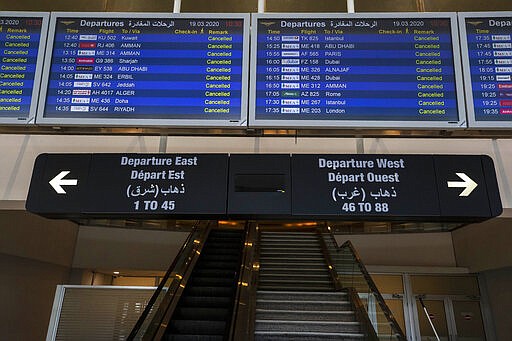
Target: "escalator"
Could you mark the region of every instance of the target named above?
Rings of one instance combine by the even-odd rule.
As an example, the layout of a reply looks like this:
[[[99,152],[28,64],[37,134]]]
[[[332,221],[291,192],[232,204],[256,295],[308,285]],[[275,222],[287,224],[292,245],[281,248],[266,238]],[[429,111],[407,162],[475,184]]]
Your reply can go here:
[[[260,266],[256,306],[255,341],[288,340],[364,340],[365,335],[362,331],[362,325],[357,319],[347,292],[337,291],[322,249],[321,237],[314,232],[290,232],[262,231],[260,235],[259,247],[260,251]]]
[[[192,272],[185,289],[172,316],[171,321],[165,333],[164,340],[171,340],[220,341],[225,340],[229,330],[237,285],[240,262],[244,239],[243,231],[231,230],[212,230],[209,235],[202,250],[201,254]]]
[[[255,223],[247,223],[244,229],[220,229],[216,226],[198,226],[190,235],[133,329],[127,340],[188,340],[192,341],[249,340],[265,341],[270,340],[405,340],[403,333],[390,312],[352,246],[339,247],[330,231],[319,229],[304,231],[264,231]]]

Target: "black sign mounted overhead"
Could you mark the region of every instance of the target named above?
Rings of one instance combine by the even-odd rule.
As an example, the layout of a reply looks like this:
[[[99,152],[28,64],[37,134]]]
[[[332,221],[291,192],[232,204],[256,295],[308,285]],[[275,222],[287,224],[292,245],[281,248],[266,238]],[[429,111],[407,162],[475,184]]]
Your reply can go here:
[[[438,220],[467,220],[493,217],[499,215],[502,209],[492,160],[488,156],[446,155],[442,156],[424,155],[294,155],[292,159],[292,216],[320,216],[332,217],[341,216],[398,219],[406,218],[411,219]]]
[[[286,219],[342,219],[448,221],[475,222],[498,216],[502,210],[494,166],[490,157],[479,155],[348,155],[273,154],[269,155],[247,154],[230,155],[222,154],[43,154],[37,157],[26,206],[29,211],[48,217],[75,218],[115,217],[152,218],[180,217],[185,218]]]
[[[27,203],[27,210],[49,216],[64,214],[71,216],[149,216],[154,217],[172,215],[186,215],[205,216],[226,215],[226,196],[228,156],[223,154],[43,154],[37,158]]]
[[[82,211],[82,204],[84,196],[87,190],[87,183],[91,157],[91,154],[41,154],[36,159],[26,205],[28,211],[35,213],[48,214],[51,216],[63,214],[74,213],[80,214]]]
[[[250,154],[239,154],[230,156],[229,177],[230,180],[228,192],[228,214],[237,217],[262,217],[271,216],[275,217],[282,216],[289,217],[291,213],[290,157],[290,155],[274,154],[262,154],[258,155]]]

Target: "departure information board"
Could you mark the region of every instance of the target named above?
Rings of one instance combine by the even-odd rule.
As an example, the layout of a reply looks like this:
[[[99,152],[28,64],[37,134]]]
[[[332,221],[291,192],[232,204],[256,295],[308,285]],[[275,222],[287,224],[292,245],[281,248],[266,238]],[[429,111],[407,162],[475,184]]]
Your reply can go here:
[[[2,49],[0,51],[0,123],[9,124],[24,124],[32,122],[36,112],[44,53],[44,45],[46,41],[49,14],[34,12],[0,12],[0,36]]]
[[[460,18],[459,22],[462,42],[462,49],[467,107],[470,126],[493,128],[512,128],[512,12],[490,13],[478,13],[459,13]]]
[[[86,14],[68,13],[52,13],[49,48],[47,52],[48,66],[45,75],[44,105],[40,106],[37,123],[48,124],[159,125],[197,126],[238,126],[244,124],[246,113],[246,88],[247,76],[242,72],[247,63],[249,15],[237,14],[210,15],[205,16],[181,14],[177,15],[112,13],[90,13]]]
[[[456,15],[448,13],[422,14],[337,15],[301,15],[261,14],[253,16],[253,27],[256,31],[252,38],[250,125],[260,126],[305,127],[401,127],[420,128],[433,127],[456,128],[465,127],[463,97],[457,95],[457,90],[462,91],[461,69],[458,60],[459,52]]]

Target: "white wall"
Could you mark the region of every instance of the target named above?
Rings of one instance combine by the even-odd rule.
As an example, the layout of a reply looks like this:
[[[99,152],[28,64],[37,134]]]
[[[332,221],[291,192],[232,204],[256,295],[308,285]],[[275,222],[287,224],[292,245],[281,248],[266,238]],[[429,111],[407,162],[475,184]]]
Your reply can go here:
[[[67,267],[71,266],[78,229],[77,225],[65,220],[52,220],[43,218],[27,212],[18,210],[16,211],[0,210],[0,253],[35,260]]]
[[[166,271],[174,259],[188,235],[188,232],[177,232],[144,230],[113,228],[80,226],[73,261],[73,268],[93,269],[108,269],[120,271],[124,269],[137,270],[153,270]]]
[[[55,290],[58,284],[66,283],[70,269],[66,267],[36,260],[13,256],[0,253],[0,301],[2,305],[0,312],[0,339],[13,341],[40,340],[45,339],[52,308]]]
[[[347,239],[351,241],[365,265],[404,266],[447,267],[456,267],[456,262],[451,235],[448,231],[447,233],[417,233],[395,234],[376,234],[354,235],[337,235],[336,239],[339,245],[343,244]]]
[[[511,249],[512,235],[512,218],[503,218],[499,219],[493,219],[483,223],[470,225],[456,230],[452,232],[453,238],[453,243],[458,265],[467,267],[473,272],[478,272],[486,270],[497,269],[505,267],[512,266],[512,253]]]
[[[342,154],[347,153],[356,153],[356,139],[350,138],[306,138],[280,137],[168,137],[167,152],[171,153],[175,152],[186,153],[184,152],[195,153],[268,153],[338,153]]]
[[[0,215],[0,301],[2,305],[0,312],[0,340],[44,340],[48,326],[56,285],[68,282],[78,229],[76,225],[67,221],[58,221],[46,219],[21,210],[1,210]]]
[[[486,271],[481,274],[481,277],[485,283],[487,290],[497,341],[505,341],[511,339],[512,331],[511,315],[510,311],[512,310],[512,267],[509,267],[498,270]]]

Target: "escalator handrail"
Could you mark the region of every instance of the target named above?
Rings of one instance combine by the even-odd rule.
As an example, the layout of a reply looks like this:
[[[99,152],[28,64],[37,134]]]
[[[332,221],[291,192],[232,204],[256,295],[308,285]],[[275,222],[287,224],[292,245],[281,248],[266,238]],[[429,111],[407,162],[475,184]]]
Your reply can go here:
[[[193,240],[193,244],[183,268],[181,271],[182,275],[176,274],[177,280],[174,291],[168,290],[162,300],[149,327],[148,326],[149,333],[143,336],[142,340],[162,340],[175,310],[200,255],[211,230],[211,225],[209,222],[206,228],[198,230],[198,238]],[[157,329],[152,331],[149,329],[153,327]],[[186,251],[183,255],[187,255]]]
[[[357,251],[349,239],[339,247],[339,250],[346,248],[348,248],[354,257],[359,268],[366,282],[376,298],[377,302],[384,313],[394,332],[399,338],[403,338],[405,341],[405,336],[399,325],[385,301],[377,287],[371,276],[368,272]]]
[[[367,334],[365,334],[365,340],[372,341],[378,341],[379,339],[376,332],[373,327],[367,313],[361,300],[355,288],[351,287],[347,289],[347,293],[353,306],[353,308],[358,320],[362,323]]]
[[[136,336],[153,307],[158,297],[161,293],[165,285],[169,279],[179,261],[181,260],[184,255],[185,251],[191,242],[193,243],[197,233],[201,231],[202,227],[200,227],[196,224],[190,233],[172,262],[157,288],[148,302],[144,310],[135,324],[126,340],[130,341],[134,340]]]
[[[372,278],[361,259],[357,251],[349,239],[340,246],[339,246],[331,230],[327,229],[331,239],[336,247],[336,252],[339,252],[344,249],[348,249],[353,256],[368,286],[375,296],[378,303],[395,334],[400,340],[406,340],[405,335],[402,330],[385,301]],[[325,230],[321,232],[325,232]]]
[[[252,282],[254,269],[253,268],[255,240],[256,233],[255,224],[252,222],[247,222],[245,229],[244,248],[239,270],[239,275],[237,281],[237,290],[235,295],[235,299],[228,340],[234,340],[241,339],[239,333],[243,333],[243,338],[247,341],[249,341],[251,334],[252,336],[250,322],[253,320],[251,314],[253,311],[252,307],[255,300],[253,292],[255,287],[250,283]],[[244,313],[240,311],[244,309]],[[246,301],[244,303],[244,296]]]
[[[339,280],[338,282],[338,276],[337,274],[335,265],[333,260],[330,254],[329,250],[320,230],[321,229],[316,229],[316,232],[319,239],[322,252],[324,257],[328,264],[328,270],[331,278],[334,284],[336,291],[339,291],[343,288]]]

